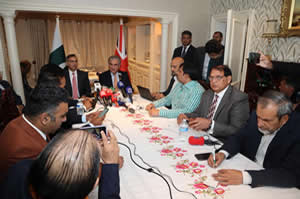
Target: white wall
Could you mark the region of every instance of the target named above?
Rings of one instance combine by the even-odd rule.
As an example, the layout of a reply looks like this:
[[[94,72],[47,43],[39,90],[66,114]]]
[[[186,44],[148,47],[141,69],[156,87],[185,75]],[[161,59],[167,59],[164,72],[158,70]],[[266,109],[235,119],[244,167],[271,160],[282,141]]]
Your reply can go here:
[[[251,42],[250,47],[250,51],[258,52],[256,51],[266,52],[267,46],[267,39],[262,37],[264,30],[264,24],[267,19],[277,19],[280,23],[282,0],[234,0],[211,0],[211,11],[212,15],[226,13],[228,9],[238,10],[237,11],[253,9],[255,12],[253,29],[251,30],[252,34]],[[272,39],[271,45],[272,53],[272,59],[274,60],[292,62],[300,62],[300,37],[291,37],[287,38],[276,38]]]
[[[205,44],[206,40],[208,39],[209,27],[210,22],[209,15],[210,0],[189,0],[185,1],[179,0],[83,0],[50,0],[46,1],[42,0],[0,0],[0,6],[2,2],[7,2],[19,4],[34,3],[38,6],[38,4],[45,3],[52,5],[57,6],[58,9],[63,9],[64,6],[80,6],[96,8],[110,8],[119,9],[140,10],[153,11],[166,12],[170,12],[177,13],[179,17],[178,18],[179,25],[178,26],[178,37],[183,30],[188,29],[192,31],[193,35],[193,44],[197,46]],[[180,43],[179,37],[178,39],[178,45]]]

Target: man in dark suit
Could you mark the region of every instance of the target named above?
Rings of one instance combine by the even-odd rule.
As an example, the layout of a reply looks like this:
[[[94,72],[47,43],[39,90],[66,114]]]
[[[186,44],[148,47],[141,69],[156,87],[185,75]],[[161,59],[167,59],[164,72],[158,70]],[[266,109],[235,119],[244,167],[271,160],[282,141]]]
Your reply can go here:
[[[77,99],[81,97],[87,97],[91,95],[91,91],[90,84],[88,77],[88,73],[80,70],[78,68],[78,60],[75,54],[71,54],[67,56],[67,58],[65,72],[66,85],[65,87],[69,93],[69,94],[73,99]]]
[[[119,90],[118,85],[119,81],[123,82],[125,88],[127,87],[131,87],[132,89],[132,86],[128,76],[128,73],[126,72],[119,71],[120,67],[121,60],[120,59],[118,56],[110,56],[108,59],[109,70],[106,71],[100,74],[98,74],[99,78],[99,81],[102,86],[107,86],[105,87],[114,88],[116,92],[117,91]]]
[[[179,57],[185,58],[184,59],[185,61],[189,61],[189,62],[193,63],[194,59],[194,55],[195,47],[191,44],[192,40],[192,34],[190,31],[186,30],[182,32],[181,37],[182,46],[178,47],[174,50],[172,58]]]
[[[152,93],[152,96],[157,100],[162,98],[168,95],[170,92],[175,86],[178,82],[176,75],[176,72],[178,72],[181,64],[184,63],[184,59],[181,57],[176,57],[172,59],[171,66],[172,77],[170,81],[169,85],[166,91],[162,92],[160,92]]]
[[[211,155],[207,163],[212,167],[216,167],[220,165],[224,159],[232,157],[239,153],[256,162],[264,168],[260,170],[248,170],[244,171],[229,169],[218,170],[213,176],[219,183],[227,185],[236,184],[248,184],[252,187],[265,186],[292,187],[300,187],[300,161],[299,157],[300,149],[300,140],[299,127],[300,115],[296,112],[292,113],[292,103],[281,93],[277,91],[268,91],[259,97],[256,112],[252,114],[248,123],[244,128],[240,129],[238,133],[234,135],[224,144],[219,152],[215,156],[215,164]]]
[[[36,158],[46,145],[48,141],[49,135],[54,133],[66,119],[66,115],[68,110],[67,99],[67,92],[65,89],[54,86],[48,86],[40,85],[33,90],[28,102],[23,110],[24,114],[9,122],[3,131],[0,137],[0,180],[6,175],[9,168],[20,160],[32,158]]]
[[[177,120],[179,125],[184,118],[189,120],[189,125],[192,129],[206,131],[214,136],[222,140],[224,140],[229,136],[233,134],[238,130],[245,125],[249,117],[249,110],[248,95],[238,90],[230,85],[232,79],[232,75],[231,71],[228,66],[221,65],[213,67],[209,76],[211,89],[206,90],[202,96],[200,104],[197,109],[193,112],[188,114],[180,114]]]
[[[208,77],[210,73],[211,67],[219,65],[223,65],[224,59],[224,47],[217,41],[213,39],[211,40],[210,40],[206,43],[205,47],[200,47],[195,50],[195,58],[193,64],[194,62],[195,67],[197,67],[200,75],[199,79],[204,80],[208,82]]]

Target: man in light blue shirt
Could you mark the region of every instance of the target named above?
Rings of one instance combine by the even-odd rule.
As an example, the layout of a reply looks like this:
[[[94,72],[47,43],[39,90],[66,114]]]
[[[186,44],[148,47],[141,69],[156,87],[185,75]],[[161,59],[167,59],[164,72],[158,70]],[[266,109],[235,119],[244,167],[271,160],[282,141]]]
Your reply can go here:
[[[176,74],[178,81],[176,85],[167,96],[146,106],[146,110],[148,110],[150,116],[157,116],[171,118],[176,118],[179,114],[187,112],[193,112],[197,107],[199,105],[202,94],[204,92],[204,88],[195,80],[198,79],[198,74],[196,70],[191,63],[185,62],[180,67]],[[162,109],[156,109],[163,106],[169,106],[172,105],[172,110]],[[171,61],[175,62],[183,58],[176,58]]]

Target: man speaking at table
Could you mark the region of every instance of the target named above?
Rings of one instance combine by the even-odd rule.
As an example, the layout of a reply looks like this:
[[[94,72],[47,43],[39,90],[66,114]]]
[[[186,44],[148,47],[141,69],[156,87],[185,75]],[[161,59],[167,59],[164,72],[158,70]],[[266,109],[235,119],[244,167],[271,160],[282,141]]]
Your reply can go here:
[[[207,131],[219,139],[224,140],[230,135],[234,134],[238,130],[244,125],[245,125],[249,116],[249,106],[247,94],[240,91],[230,85],[232,78],[232,74],[230,69],[228,66],[221,65],[212,67],[211,72],[209,77],[210,81],[210,85],[211,89],[205,91],[203,95],[199,106],[194,112],[190,113],[181,114],[177,119],[179,125],[184,118],[189,120],[190,127],[198,131],[200,130]]]
[[[149,113],[150,116],[157,116],[171,118],[175,118],[181,113],[189,113],[195,110],[198,105],[199,105],[202,94],[204,92],[204,88],[195,80],[199,77],[197,71],[192,64],[188,62],[184,62],[179,68],[180,69],[176,72],[176,76],[178,80],[178,82],[173,90],[165,97],[148,105],[147,105],[146,109]],[[164,109],[157,109],[158,107],[167,106],[171,105],[172,109],[168,110]],[[180,58],[174,58],[173,61],[177,59],[182,59]]]
[[[300,161],[299,157],[300,151],[300,135],[299,131],[300,127],[300,115],[296,112],[292,113],[292,103],[281,93],[277,91],[267,91],[263,96],[259,97],[256,111],[251,116],[247,125],[234,135],[222,146],[220,151],[215,156],[215,164],[212,155],[208,158],[208,164],[212,167],[216,167],[220,165],[225,158],[229,158],[239,153],[258,163],[265,168],[261,170],[248,170],[244,171],[228,169],[222,169],[212,176],[222,184],[228,185],[247,184],[253,187],[264,186],[293,187],[300,187]]]

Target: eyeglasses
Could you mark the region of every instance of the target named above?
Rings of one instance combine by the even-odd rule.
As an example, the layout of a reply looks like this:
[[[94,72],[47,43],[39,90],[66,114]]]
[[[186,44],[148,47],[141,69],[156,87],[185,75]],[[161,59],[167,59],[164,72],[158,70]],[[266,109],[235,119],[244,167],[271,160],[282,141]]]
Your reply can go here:
[[[68,62],[75,63],[79,62],[76,60],[68,60]]]
[[[210,76],[208,77],[210,81],[213,81],[215,78],[218,82],[219,81],[225,76],[214,76],[216,77],[212,76]]]

